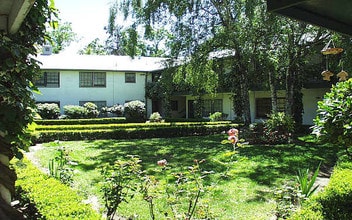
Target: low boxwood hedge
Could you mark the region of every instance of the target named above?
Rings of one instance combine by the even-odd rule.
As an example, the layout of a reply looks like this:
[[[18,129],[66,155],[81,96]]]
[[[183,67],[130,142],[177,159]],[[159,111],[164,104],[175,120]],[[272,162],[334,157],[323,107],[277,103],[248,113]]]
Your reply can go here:
[[[230,124],[209,125],[205,124],[206,125],[200,125],[166,126],[162,127],[154,126],[147,126],[135,127],[116,129],[100,129],[78,130],[45,130],[34,133],[33,136],[32,142],[36,143],[49,142],[55,140],[60,140],[64,141],[73,140],[87,140],[110,139],[135,139],[158,138],[165,138],[186,136],[201,135],[206,135],[219,133],[227,130],[236,125]]]
[[[83,119],[67,119],[47,120],[35,120],[35,123],[39,125],[75,125],[94,124],[101,124],[120,123],[126,123],[126,119],[123,117],[119,117],[117,118],[103,118]]]
[[[19,179],[16,182],[16,186],[20,188],[25,192],[25,196],[34,204],[44,219],[51,220],[75,220],[73,219],[82,220],[97,220],[102,219],[101,215],[96,212],[87,204],[83,204],[82,201],[84,198],[79,196],[76,192],[69,187],[63,184],[59,181],[44,174],[28,160],[24,158],[25,159],[15,161],[15,168]]]
[[[338,167],[334,170],[329,183],[324,189],[324,190],[310,199],[303,207],[299,212],[293,215],[291,219],[329,219],[350,220],[352,217],[352,170],[344,168]]]

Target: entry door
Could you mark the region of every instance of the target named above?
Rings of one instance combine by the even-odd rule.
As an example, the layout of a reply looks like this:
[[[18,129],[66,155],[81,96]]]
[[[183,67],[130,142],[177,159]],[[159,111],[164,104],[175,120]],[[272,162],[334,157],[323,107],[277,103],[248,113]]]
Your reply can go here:
[[[193,118],[195,117],[194,112],[194,100],[188,100],[188,118]]]

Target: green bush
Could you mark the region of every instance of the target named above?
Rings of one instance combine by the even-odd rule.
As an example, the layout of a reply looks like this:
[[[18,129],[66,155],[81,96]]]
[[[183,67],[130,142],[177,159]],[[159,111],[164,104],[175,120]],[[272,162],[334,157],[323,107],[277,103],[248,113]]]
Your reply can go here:
[[[158,113],[160,112],[155,112],[151,114],[149,118],[149,121],[152,122],[161,122],[162,118],[160,114]]]
[[[210,117],[210,121],[215,122],[213,121],[218,121],[222,120],[222,113],[220,112],[216,112],[212,114],[210,114],[209,119]]]
[[[86,118],[87,116],[87,109],[82,106],[72,105],[68,105],[64,106],[64,114],[70,119],[77,119]]]
[[[96,118],[98,117],[100,112],[99,113],[97,105],[91,102],[88,102],[83,105],[83,106],[86,110],[87,114],[86,112],[86,117],[89,118]]]
[[[119,117],[121,118],[103,118],[83,119],[72,119],[52,120],[35,120],[35,123],[39,125],[79,125],[102,124],[121,123],[126,123],[126,119],[123,117]]]
[[[315,125],[313,128],[313,133],[317,135],[322,141],[334,144],[345,149],[347,154],[349,154],[352,158],[352,153],[349,153],[348,149],[352,146],[352,119],[351,115],[352,109],[352,78],[347,81],[338,83],[332,87],[330,92],[325,94],[323,101],[319,101],[318,104],[317,116],[314,121]]]
[[[136,100],[137,101],[133,101],[126,103],[125,102],[124,108],[125,116],[127,121],[137,122],[141,122],[145,121],[146,111],[145,105],[143,102]]]
[[[40,171],[26,159],[21,160],[17,160],[15,164],[15,168],[19,179],[16,181],[16,185],[26,192],[28,199],[33,203],[34,203],[39,212],[43,217],[43,219],[52,220],[60,219],[61,220],[84,220],[95,220],[101,219],[101,216],[88,205],[82,203],[84,198],[79,196],[69,187],[63,184],[59,181],[44,174]]]
[[[216,125],[208,124],[191,124],[171,125],[173,124],[164,125],[161,122],[159,127],[158,124],[149,124],[152,126],[140,126],[145,124],[140,123],[135,125],[134,127],[129,127],[117,129],[91,129],[87,128],[86,130],[45,130],[39,131],[33,134],[32,139],[34,143],[48,142],[56,140],[68,141],[69,140],[86,140],[109,139],[134,139],[157,138],[164,138],[201,135],[206,135],[220,133],[235,126],[232,124],[214,124]]]
[[[40,115],[42,119],[56,119],[58,118],[60,114],[60,110],[59,106],[55,103],[40,103],[36,104],[37,107],[36,112]]]
[[[323,214],[326,219],[334,219],[347,220],[351,219],[352,215],[352,170],[348,169],[335,169],[333,174],[328,185],[324,190],[319,196],[317,200],[321,205]]]
[[[269,115],[269,117],[264,123],[264,138],[265,138],[267,142],[274,144],[282,143],[286,143],[290,140],[291,136],[294,131],[294,121],[292,117],[287,115],[283,112],[276,112],[278,113],[273,113]]]
[[[332,219],[347,220],[351,219],[352,213],[352,169],[347,169],[335,168],[333,175],[331,177],[329,184],[325,187],[323,191],[316,195],[311,198],[308,202],[304,204],[303,208],[298,212],[293,215],[291,219]],[[310,215],[313,218],[309,218]]]

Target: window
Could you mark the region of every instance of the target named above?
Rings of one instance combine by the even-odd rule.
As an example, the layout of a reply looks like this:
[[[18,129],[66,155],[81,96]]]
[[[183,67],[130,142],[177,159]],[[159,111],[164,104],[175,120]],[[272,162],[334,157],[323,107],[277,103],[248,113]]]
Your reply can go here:
[[[271,112],[272,109],[271,98],[257,98],[256,101],[256,118],[267,118],[267,117]],[[277,101],[277,107],[279,112],[283,112],[285,109],[285,98],[278,98]]]
[[[203,117],[207,117],[211,114],[215,112],[223,112],[223,100],[221,99],[210,100],[208,99],[203,101]]]
[[[136,83],[136,73],[125,73],[125,83]]]
[[[35,85],[39,87],[57,88],[60,87],[59,78],[60,80],[60,73],[58,72],[43,72],[43,73],[40,77],[40,78],[35,81]]]
[[[82,106],[86,103],[89,102],[93,103],[98,106],[96,107],[99,109],[101,109],[102,107],[106,107],[106,101],[79,101],[79,105]]]
[[[80,87],[106,87],[106,73],[104,72],[80,72],[79,79]]]

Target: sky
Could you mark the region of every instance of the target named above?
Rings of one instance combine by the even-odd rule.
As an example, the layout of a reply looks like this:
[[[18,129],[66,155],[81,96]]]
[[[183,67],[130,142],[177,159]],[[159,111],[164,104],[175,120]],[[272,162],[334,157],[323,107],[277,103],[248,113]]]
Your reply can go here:
[[[77,53],[78,50],[81,49],[89,43],[96,38],[100,38],[103,43],[107,36],[104,29],[108,22],[109,10],[109,4],[114,0],[55,0],[55,5],[59,12],[59,17],[61,20],[61,22],[71,22],[73,31],[78,35],[79,41],[76,43],[72,43],[70,47],[66,49],[61,53]]]

